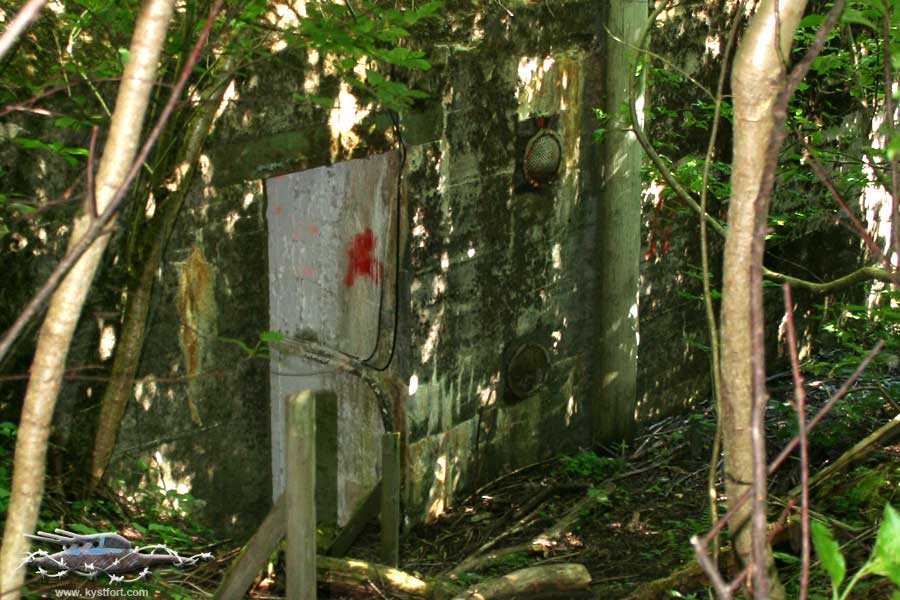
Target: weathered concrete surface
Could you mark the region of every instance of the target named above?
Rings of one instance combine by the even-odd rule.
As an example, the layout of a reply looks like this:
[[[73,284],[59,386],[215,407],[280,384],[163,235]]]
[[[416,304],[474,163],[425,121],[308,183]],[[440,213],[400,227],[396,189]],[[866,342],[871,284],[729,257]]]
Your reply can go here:
[[[509,47],[499,54],[489,41],[477,49],[449,48],[446,64],[445,125],[440,142],[411,149],[407,188],[422,191],[408,194],[410,219],[408,291],[412,336],[403,357],[411,391],[407,403],[410,449],[408,505],[411,518],[437,516],[460,489],[509,469],[588,442],[588,408],[592,391],[590,301],[596,283],[595,259],[591,254],[595,206],[582,191],[583,148],[590,144],[590,129],[585,128],[584,86],[600,85],[588,51],[574,47],[544,53]],[[564,161],[559,181],[543,190],[515,190],[519,126],[541,116],[551,120],[562,141]],[[507,383],[506,358],[523,343],[534,343],[546,349],[551,360],[545,383],[525,398],[512,397]]]
[[[206,523],[239,538],[250,534],[269,506],[269,479],[268,392],[265,361],[251,358],[234,340],[243,340],[251,346],[267,326],[266,265],[262,186],[260,182],[248,182],[224,188],[209,188],[201,178],[184,210],[166,254],[158,285],[157,298],[149,319],[146,345],[135,385],[133,402],[128,404],[110,469],[110,482],[121,481],[125,494],[147,493],[156,488],[187,493],[200,501],[196,515]]]
[[[384,354],[376,349],[389,346],[393,324],[384,313],[394,302],[393,282],[396,275],[394,238],[397,225],[396,196],[400,155],[395,151],[363,160],[359,159],[269,179],[266,183],[269,260],[270,328],[294,337],[311,338],[336,350],[377,364]],[[331,390],[337,393],[336,428],[337,434],[336,481],[337,522],[343,523],[376,482],[382,429],[379,407],[370,391],[356,377],[328,372],[328,367],[277,352],[271,359],[271,396],[273,497],[277,497],[284,487],[283,425],[284,421],[284,398],[301,389]]]

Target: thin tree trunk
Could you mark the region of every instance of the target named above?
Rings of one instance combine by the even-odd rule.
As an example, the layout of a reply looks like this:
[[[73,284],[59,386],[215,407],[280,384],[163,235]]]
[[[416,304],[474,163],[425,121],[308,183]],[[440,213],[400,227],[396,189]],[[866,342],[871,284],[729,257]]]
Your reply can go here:
[[[111,375],[102,400],[93,453],[90,481],[91,488],[96,486],[104,475],[114,448],[122,417],[131,394],[132,384],[140,360],[155,279],[163,254],[188,191],[201,149],[208,136],[223,93],[225,80],[219,78],[230,72],[236,64],[235,54],[225,54],[213,74],[214,86],[201,94],[200,108],[187,127],[187,135],[180,151],[180,159],[173,164],[172,181],[166,185],[174,185],[175,189],[162,205],[154,229],[148,232],[148,248],[143,254],[139,268],[140,275],[134,288],[130,290],[124,317],[124,322],[111,369]]]
[[[108,234],[95,240],[53,294],[39,334],[19,426],[14,459],[12,485],[0,559],[0,594],[5,599],[18,597],[26,573],[22,564],[29,547],[26,535],[32,533],[36,524],[43,492],[47,444],[54,407],[61,385],[68,350],[88,291],[109,238]],[[123,182],[136,154],[147,104],[156,75],[159,57],[175,0],[149,0],[138,17],[107,140],[97,176],[94,195],[97,213],[102,213]],[[75,219],[69,247],[79,240],[91,224],[90,210]]]
[[[754,205],[758,195],[774,125],[772,109],[785,77],[784,59],[789,55],[793,34],[805,8],[806,0],[762,0],[745,34],[735,58],[732,75],[732,89],[734,100],[734,128],[732,185],[724,263],[721,340],[722,358],[721,362],[726,488],[729,501],[735,501],[747,491],[754,479],[751,433],[752,403],[751,288],[762,283],[751,279],[751,249],[754,236]],[[750,519],[754,503],[746,503],[735,515],[729,526],[735,549],[740,561],[745,564],[751,561],[752,547]],[[770,598],[784,598],[784,592],[777,578],[770,547],[765,549]]]

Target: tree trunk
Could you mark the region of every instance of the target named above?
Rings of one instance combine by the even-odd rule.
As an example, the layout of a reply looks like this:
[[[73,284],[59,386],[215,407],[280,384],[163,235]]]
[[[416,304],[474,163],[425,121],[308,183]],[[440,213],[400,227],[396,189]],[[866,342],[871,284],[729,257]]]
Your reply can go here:
[[[22,564],[29,547],[26,535],[34,532],[43,493],[47,444],[54,407],[60,388],[68,350],[88,291],[109,238],[108,234],[96,239],[61,283],[52,297],[40,331],[22,411],[16,445],[9,507],[0,556],[0,594],[5,599],[18,597],[26,574]],[[103,212],[123,182],[136,154],[147,104],[157,72],[158,61],[175,0],[149,0],[138,17],[107,140],[99,167],[94,194],[97,212]],[[92,216],[87,212],[75,219],[69,247],[79,240],[90,225]]]
[[[739,499],[751,486],[753,479],[753,465],[750,429],[752,415],[751,287],[762,283],[751,279],[751,248],[754,236],[754,205],[758,195],[774,125],[772,107],[783,84],[785,72],[783,57],[789,56],[792,37],[805,8],[806,0],[762,0],[745,34],[735,58],[732,75],[732,89],[734,101],[734,128],[732,186],[728,218],[728,235],[725,247],[721,339],[722,398],[726,488],[729,503]],[[750,563],[751,551],[750,517],[753,504],[748,501],[735,515],[729,525],[735,549],[740,561],[745,564]],[[778,581],[769,547],[766,553],[770,579],[770,598],[784,598],[784,591]]]
[[[640,268],[641,194],[640,168],[641,164],[641,148],[633,132],[628,126],[629,118],[626,109],[635,47],[648,14],[646,0],[612,0],[609,5],[606,65],[606,110],[610,118],[605,134],[603,162],[603,188],[598,209],[598,236],[597,261],[600,266],[599,295],[597,305],[600,333],[598,348],[600,394],[592,406],[594,440],[601,443],[629,437],[633,431],[636,396],[638,337],[638,303]]]

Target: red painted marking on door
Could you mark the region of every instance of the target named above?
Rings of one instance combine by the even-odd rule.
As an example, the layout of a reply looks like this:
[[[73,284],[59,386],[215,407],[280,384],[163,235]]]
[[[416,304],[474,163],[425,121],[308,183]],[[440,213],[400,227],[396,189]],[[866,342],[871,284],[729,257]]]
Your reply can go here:
[[[376,284],[380,281],[383,271],[383,264],[372,254],[375,247],[375,236],[370,228],[366,228],[363,232],[356,234],[347,248],[348,259],[348,266],[345,278],[345,285],[349,287],[354,284],[356,276],[366,276],[372,278]]]
[[[276,204],[274,208],[274,211],[275,215],[280,216],[282,213],[282,208],[281,206]]]
[[[309,233],[314,236],[318,234],[319,230],[318,226],[314,224],[309,224],[308,229]]]

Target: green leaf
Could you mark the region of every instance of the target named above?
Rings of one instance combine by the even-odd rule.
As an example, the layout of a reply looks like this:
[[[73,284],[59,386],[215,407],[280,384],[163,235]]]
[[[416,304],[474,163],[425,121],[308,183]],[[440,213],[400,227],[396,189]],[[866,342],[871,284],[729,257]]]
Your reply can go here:
[[[877,31],[878,29],[875,24],[864,16],[860,11],[850,8],[845,8],[841,20],[844,23],[863,25]]]
[[[366,69],[366,81],[374,85],[380,84],[385,81],[384,77],[376,71],[368,69]]]
[[[443,2],[438,0],[436,1],[428,2],[420,7],[413,12],[417,19],[427,18],[434,16],[434,13],[443,6]]]
[[[285,337],[283,333],[276,331],[267,331],[260,332],[259,336],[260,340],[270,343],[283,341]]]
[[[773,551],[773,557],[785,563],[790,564],[796,564],[801,562],[800,558],[788,553]]]
[[[389,27],[375,34],[375,36],[378,40],[391,43],[395,42],[401,38],[410,36],[410,32],[401,27]]]
[[[818,27],[824,20],[824,16],[820,14],[810,14],[805,17],[800,21],[799,26],[800,28],[813,27]]]
[[[430,70],[431,64],[427,60],[420,58],[413,58],[407,60],[402,63],[402,66],[409,68],[414,68],[419,69],[425,71]]]
[[[900,587],[900,515],[889,503],[884,506],[883,519],[878,532],[869,571],[888,578]]]
[[[817,521],[811,521],[810,526],[812,540],[816,553],[820,560],[822,565],[828,573],[831,579],[833,589],[838,590],[846,575],[846,564],[838,544],[835,540],[830,529],[825,525]]]
[[[11,202],[6,206],[10,209],[18,211],[24,214],[28,214],[32,213],[37,210],[35,206],[25,204],[16,202]]]

